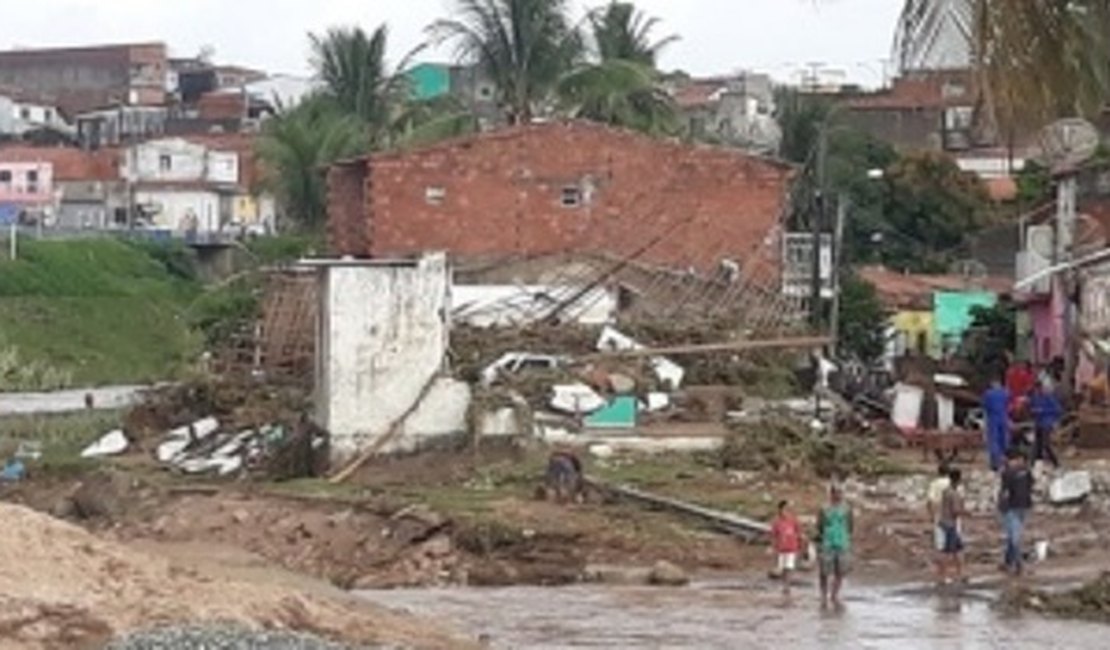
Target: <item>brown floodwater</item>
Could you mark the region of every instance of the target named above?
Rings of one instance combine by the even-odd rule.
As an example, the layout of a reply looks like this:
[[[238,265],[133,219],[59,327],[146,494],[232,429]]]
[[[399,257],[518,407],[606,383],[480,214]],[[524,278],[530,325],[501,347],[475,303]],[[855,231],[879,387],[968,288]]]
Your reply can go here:
[[[836,648],[866,649],[1089,648],[1110,648],[1110,626],[1047,619],[1032,615],[1010,616],[992,608],[993,594],[969,588],[956,592],[922,585],[898,587],[848,585],[842,610],[823,612],[811,587],[798,586],[789,604],[774,587],[764,583],[723,580],[699,583],[687,589],[666,589],[590,586],[561,588],[449,589],[405,590],[361,593],[375,603],[441,621],[475,637],[486,636],[492,648],[516,649],[645,648],[667,649],[766,648],[830,650]]]

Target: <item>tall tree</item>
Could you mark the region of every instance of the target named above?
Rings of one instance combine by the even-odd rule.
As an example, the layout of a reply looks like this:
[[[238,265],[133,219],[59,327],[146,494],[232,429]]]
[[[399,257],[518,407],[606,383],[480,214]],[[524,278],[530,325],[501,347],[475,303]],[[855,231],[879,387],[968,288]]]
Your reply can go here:
[[[275,194],[284,214],[296,225],[304,229],[313,229],[323,222],[326,212],[326,166],[339,159],[366,153],[370,147],[363,123],[356,117],[338,108],[330,97],[318,96],[308,99],[293,109],[279,111],[277,116],[267,121],[256,148],[265,172],[264,181]]]
[[[383,24],[368,35],[361,27],[345,27],[331,28],[323,35],[310,34],[312,54],[311,61],[317,76],[324,83],[325,91],[342,111],[358,117],[367,127],[371,142],[377,145],[387,143],[390,128],[399,106],[406,99],[407,83],[403,75],[389,69],[386,59],[388,32]]]
[[[589,21],[597,54],[602,61],[618,60],[635,62],[651,68],[656,68],[658,55],[665,48],[679,39],[678,35],[671,35],[658,40],[652,40],[652,32],[659,24],[659,18],[645,16],[632,3],[612,0],[609,4],[590,13]]]
[[[901,23],[907,26],[928,27],[951,23],[957,12],[962,36],[970,39],[970,48],[985,91],[988,107],[1005,131],[1038,127],[1057,117],[1094,114],[1110,97],[1110,0],[924,0],[905,0]],[[924,43],[902,42],[902,49],[932,45],[936,38],[929,29],[909,29],[928,41]]]
[[[456,0],[456,18],[439,20],[428,29],[434,42],[454,42],[459,59],[476,63],[496,86],[499,101],[510,124],[526,123],[549,106],[560,78],[574,67],[584,54],[580,34],[570,24],[567,12],[567,0]]]
[[[582,66],[562,79],[558,88],[562,106],[570,116],[633,129],[655,135],[671,134],[677,131],[679,125],[678,114],[673,99],[658,83],[658,76],[653,69],[631,61],[615,59],[591,65]]]

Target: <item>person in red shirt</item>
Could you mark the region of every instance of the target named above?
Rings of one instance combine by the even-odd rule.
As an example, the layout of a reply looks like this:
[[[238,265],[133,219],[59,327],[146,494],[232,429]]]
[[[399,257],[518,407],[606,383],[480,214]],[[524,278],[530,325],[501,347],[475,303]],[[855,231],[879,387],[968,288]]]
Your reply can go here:
[[[1014,413],[1020,410],[1036,384],[1036,377],[1031,363],[1026,361],[1012,363],[1006,371],[1005,383],[1011,397],[1010,412]]]
[[[777,558],[777,569],[783,584],[783,593],[789,598],[791,574],[797,569],[797,558],[803,546],[803,536],[800,523],[796,515],[791,511],[789,501],[783,500],[778,505],[778,514],[771,527],[771,536],[772,546]]]

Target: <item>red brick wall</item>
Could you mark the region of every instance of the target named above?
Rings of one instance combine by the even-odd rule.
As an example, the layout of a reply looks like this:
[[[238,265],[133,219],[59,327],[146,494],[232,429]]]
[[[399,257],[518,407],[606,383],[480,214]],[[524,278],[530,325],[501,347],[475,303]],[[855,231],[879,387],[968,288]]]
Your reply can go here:
[[[364,162],[334,164],[329,170],[327,176],[328,204],[328,235],[334,253],[338,255],[367,256],[369,251],[369,242],[368,238],[369,226],[365,211],[366,201],[365,192],[367,181],[366,166]]]
[[[782,214],[792,170],[784,165],[730,151],[693,147],[583,123],[552,123],[497,132],[417,151],[377,156],[370,160],[371,177],[364,217],[372,223],[373,238],[365,252],[378,256],[401,255],[436,249],[467,257],[546,253],[573,250],[627,254],[661,239],[639,259],[672,266],[710,268],[726,257],[748,263],[758,249],[763,256],[777,257],[777,242],[771,238]],[[332,198],[331,220],[348,218],[347,189]],[[583,203],[576,208],[561,205],[564,186],[583,189]],[[340,239],[332,241],[338,250],[349,251],[359,246]],[[357,229],[335,227],[334,234],[359,233]],[[428,193],[444,192],[439,203]]]

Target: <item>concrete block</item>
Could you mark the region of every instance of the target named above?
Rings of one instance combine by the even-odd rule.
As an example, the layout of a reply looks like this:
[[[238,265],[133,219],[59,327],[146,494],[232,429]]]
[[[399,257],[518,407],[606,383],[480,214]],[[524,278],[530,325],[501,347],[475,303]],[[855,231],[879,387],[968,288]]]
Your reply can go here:
[[[1051,503],[1056,505],[1072,503],[1083,500],[1091,493],[1093,487],[1090,473],[1086,471],[1070,471],[1056,478],[1049,485],[1049,499]]]

